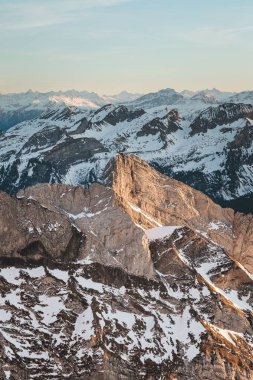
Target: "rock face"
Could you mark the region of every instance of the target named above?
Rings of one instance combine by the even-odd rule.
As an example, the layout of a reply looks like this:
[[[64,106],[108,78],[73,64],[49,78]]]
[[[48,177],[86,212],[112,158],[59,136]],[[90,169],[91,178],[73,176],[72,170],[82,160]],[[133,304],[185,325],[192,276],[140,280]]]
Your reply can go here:
[[[222,125],[231,124],[239,119],[246,118],[253,118],[253,105],[248,104],[248,105],[242,103],[236,104],[230,103],[226,103],[222,105],[217,107],[211,107],[201,112],[199,116],[193,122],[190,127],[192,129],[191,134],[192,135],[199,133],[206,133],[208,129],[213,129],[217,127]],[[225,129],[223,132],[227,132]]]
[[[252,214],[246,215],[236,213],[234,221],[234,238],[233,251],[232,256],[238,260],[242,264],[252,273],[253,271],[253,261],[252,257],[253,251],[253,218]]]
[[[114,194],[111,189],[105,187],[98,184],[94,184],[88,189],[81,187],[73,187],[66,185],[45,185],[31,187],[19,192],[17,196],[31,198],[43,204],[48,208],[65,216],[80,230],[85,237],[82,252],[78,255],[79,260],[87,258],[94,260],[107,265],[119,266],[126,270],[127,272],[142,276],[152,277],[154,273],[153,266],[146,236],[143,231],[134,224],[129,216],[120,208],[116,205]]]
[[[76,259],[80,255],[83,238],[82,234],[62,215],[51,210],[31,199],[20,199],[14,198],[4,193],[0,193],[0,237],[1,241],[0,254],[0,259],[2,263],[25,261],[44,262],[51,260],[67,261]]]
[[[150,228],[165,225],[188,226],[195,230],[206,232],[207,236],[218,244],[231,249],[232,243],[232,235],[231,231],[233,222],[234,211],[231,209],[223,209],[210,200],[207,196],[175,180],[162,175],[157,172],[141,160],[134,156],[117,155],[115,161],[115,172],[112,185],[114,191],[117,195],[120,203],[139,225]],[[221,227],[216,226],[217,222]]]
[[[204,194],[189,187],[171,178],[164,176],[157,172],[140,159],[135,156],[123,155],[117,155],[113,162],[114,168],[114,175],[107,180],[111,183],[119,203],[133,219],[138,224],[145,228],[152,228],[162,226],[187,226],[203,235],[207,238],[225,249],[228,254],[233,257],[244,265],[253,274],[252,256],[253,257],[252,237],[253,221],[251,214],[247,215],[236,213],[231,209],[225,209],[216,204]]]
[[[222,209],[203,194],[173,179],[161,175],[136,156],[119,154],[108,165],[103,175],[106,185],[94,184],[88,188],[56,184],[42,184],[21,190],[15,198],[1,192],[0,199],[0,234],[1,240],[0,261],[0,339],[1,343],[0,378],[5,380],[58,379],[68,378],[72,380],[164,379],[191,380],[214,379],[253,380],[253,322],[252,235],[252,216],[235,213],[230,209]]]

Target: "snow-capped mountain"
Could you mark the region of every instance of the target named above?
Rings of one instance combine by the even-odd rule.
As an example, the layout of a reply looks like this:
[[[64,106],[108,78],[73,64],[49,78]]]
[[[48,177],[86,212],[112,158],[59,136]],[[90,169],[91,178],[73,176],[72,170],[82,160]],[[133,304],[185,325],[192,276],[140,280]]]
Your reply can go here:
[[[186,98],[172,90],[166,90],[159,94],[150,94],[125,105],[106,105],[96,110],[55,103],[38,118],[18,124],[0,137],[0,185],[3,190],[14,193],[21,188],[41,182],[50,182],[76,184],[90,183],[95,180],[103,181],[102,174],[107,163],[118,152],[134,153],[145,159],[161,172],[183,181],[207,194],[222,204],[241,198],[251,196],[253,183],[252,163],[253,147],[252,143],[253,105],[241,103],[207,103],[204,96]],[[246,200],[248,211],[252,209]],[[141,104],[146,108],[137,108]]]
[[[252,249],[252,216],[239,214],[230,209],[222,209],[203,194],[179,182],[158,173],[135,156],[118,154],[108,165],[105,174],[107,185],[93,184],[88,189],[78,186],[40,184],[19,192],[16,198],[0,192],[0,305],[0,332],[1,342],[0,375],[3,380],[61,379],[86,380],[148,379],[153,380],[165,379],[192,380],[207,379],[249,380],[253,378],[252,279],[253,268]]]
[[[185,109],[188,106],[190,113],[195,109],[199,109],[204,104],[221,104],[225,102],[253,104],[253,93],[249,91],[248,92],[236,93],[223,92],[216,89],[196,91],[196,92],[184,90],[180,93],[172,89],[164,89],[154,93],[145,94],[131,93],[124,91],[115,95],[99,95],[93,92],[72,90],[66,91],[53,91],[46,93],[34,92],[30,90],[25,93],[0,95],[0,130],[4,131],[21,122],[35,118],[56,105],[63,105],[71,107],[77,107],[81,109],[97,109],[107,104],[124,104],[131,108],[143,108],[147,110],[155,107],[175,105],[179,107],[183,105]]]
[[[228,98],[229,103],[230,102],[232,102],[239,103],[237,102],[244,103],[248,103],[253,104],[253,91],[245,91],[240,93],[234,94]]]
[[[118,94],[110,96],[106,95],[103,96],[103,97],[107,102],[108,103],[114,103],[112,104],[119,103],[127,103],[131,101],[133,101],[143,96],[143,94],[137,93],[130,93],[126,91],[123,91]]]
[[[113,96],[108,96],[106,95],[100,96],[93,92],[71,90],[63,92],[63,91],[43,93],[30,91],[25,92],[27,93],[10,94],[0,95],[0,130],[6,130],[15,125],[23,121],[29,120],[37,117],[47,110],[57,105],[73,106],[86,109],[96,109],[108,103],[116,103],[132,101],[141,95],[139,94],[132,94],[125,91]]]
[[[178,103],[179,101],[184,99],[183,95],[177,92],[173,89],[167,88],[169,89],[164,89],[154,93],[150,93],[142,96],[131,103],[130,101],[127,106],[133,106],[136,108],[142,108],[147,109],[166,105],[170,105]]]
[[[231,92],[221,91],[215,88],[211,89],[207,89],[198,91],[193,95],[201,95],[214,98],[218,101],[225,101],[230,97],[236,94],[235,92]]]

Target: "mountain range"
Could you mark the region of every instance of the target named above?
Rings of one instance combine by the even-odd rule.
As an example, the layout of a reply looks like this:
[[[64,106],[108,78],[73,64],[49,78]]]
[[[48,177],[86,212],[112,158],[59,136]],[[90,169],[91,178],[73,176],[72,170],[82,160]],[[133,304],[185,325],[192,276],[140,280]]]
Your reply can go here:
[[[21,380],[32,379],[111,380],[124,379],[170,379],[185,380],[216,379],[247,380],[253,378],[252,282],[253,264],[252,246],[253,226],[252,215],[246,215],[222,208],[202,193],[157,172],[134,155],[117,154],[109,163],[104,172],[106,186],[96,183],[87,188],[62,184],[40,184],[20,190],[14,198],[4,192],[0,193],[0,258],[1,262],[0,273],[0,330],[1,346],[0,369],[1,379]]]
[[[134,100],[141,96],[141,94],[133,94],[123,91],[117,95],[109,96],[105,95],[101,96],[93,92],[72,90],[66,91],[53,91],[45,93],[42,93],[35,91],[28,90],[26,93],[0,94],[0,130],[6,130],[23,121],[29,120],[37,117],[47,110],[54,106],[59,106],[63,105],[68,106],[74,106],[86,109],[96,109],[109,103],[113,103],[126,102]]]
[[[31,92],[0,96],[0,120],[3,130],[0,136],[0,339],[0,380],[64,379],[77,380],[253,380],[253,96],[253,92],[224,93],[215,89],[195,92],[166,89],[145,95],[123,93],[111,97],[73,91],[43,94]]]
[[[90,185],[94,180],[103,183],[102,173],[109,160],[118,152],[133,153],[144,159],[159,171],[202,191],[223,206],[230,206],[239,211],[253,212],[252,197],[253,173],[252,169],[253,151],[252,139],[253,109],[253,93],[223,94],[215,90],[184,95],[168,89],[152,94],[148,94],[124,104],[108,104],[96,109],[88,109],[84,107],[68,106],[64,103],[53,103],[40,116],[16,125],[0,136],[0,188],[12,194],[23,188],[40,182]]]
[[[139,100],[134,104],[142,108],[158,105],[169,105],[185,99],[191,99],[196,102],[198,100],[208,103],[219,103],[223,101],[230,102],[237,102],[252,103],[253,96],[253,92],[247,91],[239,93],[227,92],[223,92],[216,89],[196,91],[187,91],[177,92],[171,89],[167,89],[148,94],[131,93],[124,91],[118,94],[110,96],[106,95],[101,96],[93,92],[72,90],[66,91],[52,91],[45,93],[29,90],[25,93],[20,93],[0,94],[0,130],[6,130],[15,125],[23,121],[29,120],[39,116],[54,105],[58,105],[73,106],[88,109],[96,109],[107,104],[127,104]]]

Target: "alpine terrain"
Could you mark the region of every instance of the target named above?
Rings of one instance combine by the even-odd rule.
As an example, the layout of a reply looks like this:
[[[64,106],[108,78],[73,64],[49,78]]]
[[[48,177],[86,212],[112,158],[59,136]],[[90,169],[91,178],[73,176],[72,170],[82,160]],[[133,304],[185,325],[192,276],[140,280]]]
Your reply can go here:
[[[29,91],[22,94],[0,95],[0,258],[0,380],[63,380],[136,380],[253,380],[253,119],[253,92],[225,93],[215,89],[195,92],[165,89],[158,92],[143,95],[124,92],[111,96],[75,91],[41,93]]]
[[[97,94],[69,92],[52,96],[33,93],[19,94],[18,99],[29,103],[28,109],[32,112],[41,107],[39,116],[15,125],[0,136],[0,189],[14,195],[21,189],[39,183],[62,183],[72,185],[85,185],[95,182],[104,183],[103,174],[108,162],[119,152],[136,154],[162,173],[179,180],[203,192],[222,206],[228,206],[245,213],[253,211],[253,172],[252,168],[253,158],[253,92],[234,93],[223,93],[215,89],[193,93],[185,92],[179,93],[171,89],[166,89],[158,92],[144,95],[136,99],[136,94],[122,94],[113,98],[98,98]],[[2,100],[15,107],[17,95],[5,95]],[[113,103],[105,105],[110,99]],[[87,106],[87,97],[91,103]]]
[[[253,36],[252,15],[252,0],[224,2],[190,1],[90,0],[21,0],[0,1],[1,60],[0,65],[0,380],[253,380],[253,89],[253,81],[250,57]]]
[[[22,124],[8,132],[1,140],[6,142],[5,167],[10,180],[12,170],[14,188],[8,188],[15,196],[0,192],[0,303],[0,337],[1,341],[0,378],[5,380],[48,379],[94,380],[143,379],[205,380],[218,379],[253,380],[253,217],[216,204],[204,194],[174,179],[159,173],[135,155],[121,153],[109,160],[111,152],[118,149],[116,145],[128,147],[130,140],[147,148],[145,154],[149,157],[149,140],[162,147],[156,151],[165,159],[164,153],[185,131],[175,112],[158,116],[155,122],[152,113],[109,106],[94,114],[81,114],[75,110],[56,112],[32,122]],[[74,185],[75,181],[87,179],[87,173],[99,173],[102,183],[93,183],[88,187]],[[202,141],[205,134],[211,138],[214,129],[220,130],[219,124],[198,135],[196,122],[190,130],[192,137]],[[238,134],[240,124],[244,120],[242,116],[231,124]],[[35,173],[43,179],[56,183],[35,184]],[[244,107],[236,105],[229,115],[245,111]],[[139,127],[135,135],[131,129],[133,119]],[[231,144],[236,138],[225,134],[226,141]],[[109,149],[109,139],[116,144]],[[73,184],[60,183],[64,178]],[[217,108],[211,112],[214,121]]]
[[[75,106],[86,109],[96,109],[108,103],[119,103],[134,100],[140,96],[140,94],[131,94],[125,91],[123,91],[117,95],[109,96],[105,95],[101,96],[93,92],[72,90],[63,92],[64,91],[42,93],[29,90],[25,93],[9,94],[0,94],[0,130],[4,131],[21,122],[32,119],[39,116],[53,106],[56,105]]]

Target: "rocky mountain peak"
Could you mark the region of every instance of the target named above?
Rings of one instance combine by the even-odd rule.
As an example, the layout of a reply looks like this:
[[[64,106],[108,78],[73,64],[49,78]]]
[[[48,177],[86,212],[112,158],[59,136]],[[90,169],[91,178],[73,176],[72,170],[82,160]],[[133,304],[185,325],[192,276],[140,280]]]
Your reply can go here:
[[[251,240],[252,232],[251,217],[243,216],[239,213],[235,213],[232,209],[222,207],[216,204],[208,197],[202,193],[180,182],[166,176],[162,175],[153,169],[141,159],[133,155],[118,154],[115,158],[114,163],[110,166],[113,173],[112,178],[112,187],[121,206],[132,217],[136,224],[142,226],[142,228],[158,228],[164,226],[180,226],[187,227],[199,233],[206,238],[222,247],[229,255],[237,260],[240,256],[241,263],[253,274],[253,263],[248,252],[252,252],[253,248]],[[241,230],[241,217],[243,221],[244,226]],[[241,242],[239,245],[238,236],[241,235]]]
[[[253,225],[252,215],[243,215],[217,205],[205,195],[180,182],[159,173],[135,155],[117,154],[106,168],[107,185],[95,183],[88,188],[63,184],[39,184],[20,190],[15,197],[0,192],[0,266],[0,334],[2,353],[0,360],[0,378],[19,380],[52,378],[58,380],[65,378],[85,380],[148,379],[152,380],[165,379],[191,380],[208,379],[250,380],[253,375],[252,284],[253,262],[252,247]]]
[[[212,129],[220,125],[230,124],[241,118],[245,119],[252,116],[253,112],[253,105],[249,104],[239,103],[226,103],[215,107],[210,107],[202,112],[200,114],[194,121],[190,126],[191,130],[191,135],[198,133],[205,133],[208,129]]]

